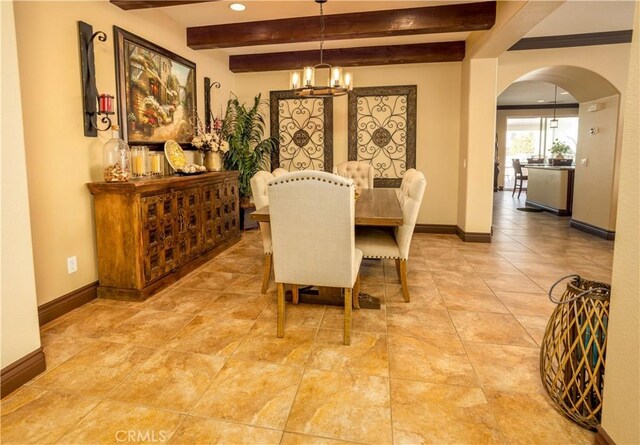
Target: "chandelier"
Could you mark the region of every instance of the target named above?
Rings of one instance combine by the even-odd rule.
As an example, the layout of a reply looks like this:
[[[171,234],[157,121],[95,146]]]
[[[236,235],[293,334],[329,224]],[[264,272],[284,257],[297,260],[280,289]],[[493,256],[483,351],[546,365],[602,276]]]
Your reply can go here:
[[[315,0],[320,6],[321,39],[320,42],[320,63],[313,66],[305,66],[302,71],[294,71],[290,73],[290,87],[296,96],[307,97],[331,97],[344,95],[353,89],[353,75],[349,72],[343,73],[342,67],[333,66],[323,61],[323,53],[325,22],[323,12],[323,4],[328,0]],[[316,85],[315,81],[317,69],[328,69],[329,73],[328,81],[326,85]]]
[[[554,96],[554,98],[553,119],[551,119],[549,123],[549,127],[553,129],[558,128],[558,120],[556,116],[557,98],[557,85],[555,85]]]

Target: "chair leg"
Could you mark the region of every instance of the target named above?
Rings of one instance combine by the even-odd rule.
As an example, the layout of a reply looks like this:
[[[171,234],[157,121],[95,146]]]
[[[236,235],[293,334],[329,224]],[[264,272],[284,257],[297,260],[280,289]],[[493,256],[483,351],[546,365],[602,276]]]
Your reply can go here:
[[[520,195],[522,191],[523,185],[523,179],[520,179],[520,184],[519,188],[518,199],[520,198]]]
[[[284,335],[285,309],[285,300],[284,283],[277,283],[277,337],[281,339]]]
[[[353,308],[356,309],[360,309],[359,301],[360,287],[360,274],[358,273],[356,280],[356,282],[354,283],[352,299],[353,301]]]
[[[265,255],[265,267],[263,275],[263,280],[261,292],[263,294],[265,294],[268,288],[269,281],[270,279],[273,262],[272,258],[272,254],[268,253],[266,254]]]
[[[402,259],[404,260],[400,260],[400,278],[403,295],[405,302],[410,302],[410,297],[408,289],[407,276],[407,260]]]
[[[297,305],[299,302],[299,285],[295,284],[292,284],[292,300],[293,304]]]
[[[398,259],[395,259],[395,265],[398,278],[400,281],[401,277],[400,262],[402,260]]]
[[[344,324],[343,345],[350,345],[351,330],[352,312],[352,288],[344,288],[344,307],[345,311],[344,316]]]
[[[517,187],[517,183],[518,181],[516,177],[514,180],[514,184],[512,194],[512,198],[515,194],[516,188]]]

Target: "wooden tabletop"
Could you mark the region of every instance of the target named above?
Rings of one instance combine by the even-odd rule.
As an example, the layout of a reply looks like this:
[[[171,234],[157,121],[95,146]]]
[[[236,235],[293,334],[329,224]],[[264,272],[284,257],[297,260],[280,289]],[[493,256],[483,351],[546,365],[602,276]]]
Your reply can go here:
[[[399,226],[403,224],[403,217],[401,208],[396,193],[396,189],[384,188],[375,188],[371,189],[363,189],[360,196],[356,201],[355,206],[355,225],[378,226]],[[269,222],[269,208],[266,206],[253,212],[249,217],[260,222]]]

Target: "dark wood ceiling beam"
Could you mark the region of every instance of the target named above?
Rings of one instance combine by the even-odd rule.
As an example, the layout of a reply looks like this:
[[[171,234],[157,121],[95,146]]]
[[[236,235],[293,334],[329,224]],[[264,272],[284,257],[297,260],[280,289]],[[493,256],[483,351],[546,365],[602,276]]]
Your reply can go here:
[[[445,62],[462,61],[465,54],[465,42],[461,41],[451,42],[365,47],[325,50],[323,53],[324,61],[335,66],[350,67],[395,64]],[[311,66],[319,63],[319,50],[241,55],[229,56],[229,69],[236,73],[301,69],[305,66]]]
[[[154,0],[156,1],[148,0],[149,1],[141,0],[110,0],[110,2],[124,10],[128,10],[143,9],[164,7],[197,3],[202,3],[214,1],[219,1],[217,0]]]
[[[490,29],[495,22],[496,10],[496,1],[428,7],[329,15],[325,15],[325,40],[334,40],[454,32],[465,32]],[[187,28],[187,45],[194,49],[224,48],[286,43],[316,41],[320,40],[320,23],[319,16],[305,17],[196,27]]]

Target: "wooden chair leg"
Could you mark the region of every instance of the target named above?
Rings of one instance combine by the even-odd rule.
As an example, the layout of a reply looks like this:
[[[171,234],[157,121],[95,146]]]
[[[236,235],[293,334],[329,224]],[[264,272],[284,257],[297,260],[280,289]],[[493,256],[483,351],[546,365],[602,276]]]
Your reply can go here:
[[[403,295],[405,302],[410,302],[410,297],[408,289],[407,276],[407,260],[401,260],[400,263],[400,278]]]
[[[520,184],[519,188],[518,199],[520,198],[520,195],[522,191],[523,185],[523,181],[525,180],[521,179],[520,180]]]
[[[344,304],[345,308],[344,319],[344,324],[343,345],[350,345],[351,330],[352,312],[352,288],[344,288]]]
[[[356,280],[356,282],[354,283],[352,299],[353,301],[353,308],[358,309],[360,309],[359,301],[360,287],[360,274],[358,274]]]
[[[277,337],[281,339],[284,335],[285,309],[285,300],[284,283],[277,283]]]
[[[263,275],[263,280],[261,292],[263,294],[265,294],[268,288],[269,281],[270,279],[273,262],[272,261],[272,254],[268,253],[266,254],[265,255],[265,267]]]
[[[514,184],[512,194],[512,198],[515,194],[515,192],[517,187],[517,183],[518,181],[516,177],[514,180]]]
[[[401,280],[401,276],[400,263],[401,260],[399,259],[395,259],[395,263],[397,275],[399,280]]]
[[[299,302],[299,285],[295,284],[292,284],[292,300],[293,304],[297,305]]]

